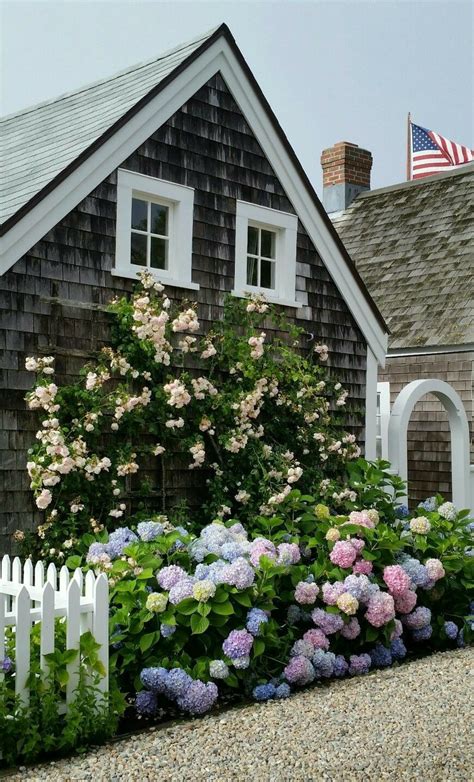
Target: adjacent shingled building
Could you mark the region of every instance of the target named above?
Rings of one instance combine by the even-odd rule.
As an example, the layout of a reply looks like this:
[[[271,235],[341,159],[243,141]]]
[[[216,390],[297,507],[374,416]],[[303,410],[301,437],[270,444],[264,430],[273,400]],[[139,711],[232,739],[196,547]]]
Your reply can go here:
[[[474,383],[474,164],[468,164],[452,172],[360,194],[345,211],[331,215],[334,224],[390,328],[388,360],[385,371],[379,372],[379,380],[389,383],[392,403],[403,386],[412,380],[435,377],[449,382],[461,395],[472,430]],[[450,496],[449,430],[446,415],[438,401],[427,396],[415,409],[409,434],[409,471],[411,498],[418,501],[438,491]],[[474,443],[471,448],[474,463]]]

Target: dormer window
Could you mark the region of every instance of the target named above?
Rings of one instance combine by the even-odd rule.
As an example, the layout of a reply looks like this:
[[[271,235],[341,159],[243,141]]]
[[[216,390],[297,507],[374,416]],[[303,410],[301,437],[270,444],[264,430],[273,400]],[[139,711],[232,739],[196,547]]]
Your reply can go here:
[[[137,279],[137,275],[146,267],[153,272],[158,280],[169,286],[199,289],[198,285],[191,280],[192,268],[192,243],[194,190],[188,187],[124,170],[118,170],[117,203],[116,264],[112,274]]]
[[[295,215],[237,200],[236,214],[235,281],[233,295],[242,297],[248,294],[262,293],[269,301],[292,307],[301,307],[300,303],[296,302],[296,257],[297,219]]]

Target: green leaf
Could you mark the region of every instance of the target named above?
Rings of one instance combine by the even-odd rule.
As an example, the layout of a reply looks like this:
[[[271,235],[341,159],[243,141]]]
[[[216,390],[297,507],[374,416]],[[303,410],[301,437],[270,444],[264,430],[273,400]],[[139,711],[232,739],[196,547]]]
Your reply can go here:
[[[265,644],[263,640],[259,638],[256,638],[253,645],[253,656],[256,657],[262,655],[265,649]]]
[[[222,603],[212,604],[212,608],[213,612],[219,615],[227,616],[234,613],[234,609],[230,601],[226,601],[228,602]]]
[[[180,613],[184,615],[189,615],[195,613],[198,603],[194,598],[186,598],[176,605],[176,610]]]
[[[237,593],[232,596],[235,601],[241,605],[249,608],[252,606],[252,602],[249,594],[245,592],[241,592],[243,593]]]
[[[73,556],[68,557],[65,564],[70,570],[74,570],[79,567],[80,567],[82,562],[82,558],[81,557],[77,555],[73,555]]]
[[[139,642],[140,650],[143,652],[147,651],[151,647],[155,640],[156,636],[156,632],[150,632],[152,633],[147,633],[141,636]]]
[[[201,616],[195,613],[191,618],[191,625],[192,633],[196,635],[204,633],[208,629],[209,625],[209,620],[205,617]]]

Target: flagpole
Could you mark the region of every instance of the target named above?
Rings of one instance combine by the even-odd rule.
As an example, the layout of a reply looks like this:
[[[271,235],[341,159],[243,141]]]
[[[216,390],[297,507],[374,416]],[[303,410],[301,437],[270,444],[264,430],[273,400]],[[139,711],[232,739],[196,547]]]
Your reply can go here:
[[[411,114],[412,113],[408,112],[407,119],[407,180],[410,181],[412,177],[411,176]]]

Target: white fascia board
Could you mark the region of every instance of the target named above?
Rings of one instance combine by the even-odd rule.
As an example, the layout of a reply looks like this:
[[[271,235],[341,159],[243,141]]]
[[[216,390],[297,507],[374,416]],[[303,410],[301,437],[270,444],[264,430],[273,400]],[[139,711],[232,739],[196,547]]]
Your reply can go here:
[[[333,237],[306,192],[306,188],[229,44],[225,39],[219,38],[199,56],[109,139],[6,233],[0,240],[0,274],[4,273],[69,212],[91,192],[160,127],[216,73],[220,72],[249,124],[304,226],[380,365],[384,367],[387,348],[387,336],[372,313],[356,280],[350,273]]]
[[[369,346],[367,349],[366,374],[366,399],[365,422],[365,457],[368,461],[376,459],[377,414],[377,360]]]

